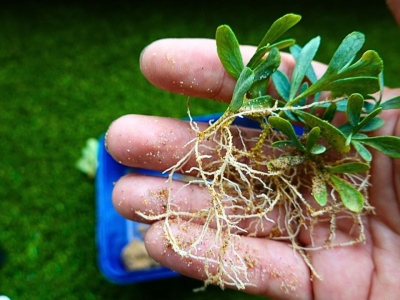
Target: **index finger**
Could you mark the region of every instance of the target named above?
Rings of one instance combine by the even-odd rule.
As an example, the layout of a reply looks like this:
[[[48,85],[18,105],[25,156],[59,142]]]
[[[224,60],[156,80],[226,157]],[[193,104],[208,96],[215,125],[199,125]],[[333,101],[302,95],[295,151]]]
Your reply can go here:
[[[140,63],[142,72],[148,81],[159,88],[172,92],[195,97],[214,99],[227,102],[230,101],[236,80],[229,76],[225,71],[218,57],[215,40],[211,39],[189,39],[181,38],[179,39],[162,39],[154,42],[145,48],[141,54]],[[281,51],[281,64],[279,69],[290,77],[295,61],[291,55]],[[241,46],[241,51],[244,63],[246,64],[254,53],[257,48],[253,46]],[[323,63],[313,62],[315,70],[318,77],[325,71],[326,67]],[[271,86],[268,92],[272,95],[277,95]]]
[[[210,39],[163,39],[154,42],[145,48],[141,54],[140,63],[142,72],[148,81],[156,86],[171,92],[183,94],[196,97],[203,97],[227,101],[234,88],[235,80],[229,76],[224,70],[220,62],[217,54],[215,41]],[[245,53],[249,53],[252,47],[246,49]]]

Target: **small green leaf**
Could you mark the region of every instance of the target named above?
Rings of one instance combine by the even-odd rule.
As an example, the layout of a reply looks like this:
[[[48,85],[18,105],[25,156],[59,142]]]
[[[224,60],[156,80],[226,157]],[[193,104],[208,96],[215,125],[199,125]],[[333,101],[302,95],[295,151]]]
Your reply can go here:
[[[372,96],[368,95],[364,95],[364,99],[365,99],[364,103],[363,112],[368,113],[372,112],[377,106],[376,101],[377,100],[373,98],[373,103],[369,101],[365,101],[369,99],[370,100]]]
[[[253,85],[249,91],[248,98],[254,98],[265,95],[267,90],[267,85],[268,87],[270,77],[280,65],[281,59],[279,50],[276,48],[272,48],[268,55],[266,59],[261,59],[258,65],[254,69],[254,74],[255,76]]]
[[[278,94],[287,102],[289,100],[290,86],[290,82],[286,74],[281,71],[278,69],[273,73],[271,77],[276,90],[277,90]]]
[[[397,96],[397,97],[390,99],[382,103],[381,102],[380,108],[381,106],[383,110],[394,109],[399,109],[400,107],[400,96]]]
[[[367,132],[376,130],[382,127],[385,123],[385,122],[382,118],[378,117],[376,117],[371,120],[364,126],[361,127],[360,132]]]
[[[347,116],[349,122],[352,127],[356,127],[357,126],[360,119],[361,112],[363,107],[364,99],[362,95],[357,93],[354,93],[349,96],[347,104],[347,108],[346,112]]]
[[[350,145],[351,142],[353,137],[353,133],[351,133],[347,136],[346,141],[345,145],[346,143],[346,145]]]
[[[244,67],[243,61],[240,49],[239,43],[234,33],[228,25],[222,25],[217,28],[216,34],[216,38],[217,52],[221,62],[225,69],[228,74],[234,78],[238,79]]]
[[[275,47],[281,50],[282,49],[287,48],[295,44],[296,42],[296,40],[294,39],[287,39],[271,44],[270,47]]]
[[[243,103],[245,95],[251,87],[254,81],[254,73],[250,68],[246,67],[245,67],[241,73],[236,83],[233,93],[232,100],[230,104],[229,109],[233,112],[234,112],[238,111],[241,107]]]
[[[331,124],[315,116],[303,111],[298,110],[293,112],[303,119],[304,123],[311,127],[319,127],[321,131],[321,135],[328,141],[331,146],[340,152],[345,153],[350,150],[350,146],[346,144],[346,138],[343,133]]]
[[[295,25],[301,20],[301,16],[296,14],[291,14],[291,13],[283,16],[275,21],[271,26],[261,41],[258,46],[258,49],[272,43],[287,31]]]
[[[321,78],[312,85],[305,91],[292,100],[288,102],[288,105],[292,105],[302,99],[318,92],[327,91],[331,91],[333,97],[338,97],[351,94],[357,92],[364,95],[373,93],[380,90],[379,75],[383,68],[383,64],[381,59],[375,51],[367,50],[357,62],[349,66],[344,67],[338,74],[334,72],[338,65],[327,70]]]
[[[276,48],[272,48],[268,55],[266,59],[261,62],[254,70],[255,77],[255,81],[262,80],[270,77],[274,71],[278,68],[281,62],[281,58],[279,50]]]
[[[289,99],[293,99],[308,70],[320,44],[320,37],[315,37],[306,44],[301,50],[297,58],[296,64],[293,70],[292,77],[291,89],[290,90]]]
[[[274,147],[280,147],[291,146],[295,146],[293,142],[294,141],[288,140],[278,140],[280,141],[273,142],[271,145]]]
[[[335,116],[337,110],[337,106],[335,102],[332,102],[328,107],[324,113],[322,117],[322,119],[328,122],[330,122],[332,121],[334,116]]]
[[[364,206],[364,198],[361,192],[352,186],[347,182],[332,174],[330,174],[330,179],[333,186],[338,193],[344,206],[350,210],[357,213],[361,212]]]
[[[318,127],[313,127],[308,134],[306,142],[306,147],[307,151],[310,151],[312,148],[317,142],[320,137],[320,128]]]
[[[372,155],[369,150],[360,143],[353,140],[351,143],[360,156],[366,161],[368,162],[372,161]]]
[[[311,63],[305,74],[305,76],[310,83],[313,84],[318,80],[317,76],[312,66]],[[302,49],[299,45],[298,46],[297,44],[290,47],[290,52],[297,62]],[[313,100],[314,102],[318,102],[320,93],[319,94],[318,92],[314,94],[314,98]],[[313,111],[314,111],[316,107],[314,107],[310,110]],[[302,93],[306,90],[301,90],[300,93]],[[298,101],[301,102],[301,101],[302,100]]]
[[[300,142],[291,123],[288,121],[280,117],[276,116],[271,116],[267,119],[271,126],[288,136],[296,147],[304,151],[305,151],[305,148]]]
[[[251,58],[249,62],[248,62],[246,66],[252,69],[256,68],[260,63],[263,59],[264,55],[269,51],[270,47],[270,45],[269,45],[257,49],[255,53]]]
[[[322,206],[325,206],[327,202],[328,198],[328,194],[325,180],[322,175],[319,171],[318,174],[312,178],[312,194],[317,203]]]
[[[247,65],[249,68],[253,69],[257,67],[262,61],[264,56],[270,49],[275,48],[279,49],[286,48],[294,44],[296,40],[292,39],[288,39],[273,44],[262,47],[257,49],[255,53],[251,58]]]
[[[245,109],[251,110],[256,109],[270,107],[274,105],[276,101],[277,100],[268,95],[264,95],[266,96],[261,96],[256,98],[250,99],[244,102],[242,106]]]
[[[379,85],[376,77],[370,76],[356,76],[358,77],[339,78],[324,85],[323,90],[332,92],[332,97],[341,97],[344,95],[350,94],[356,91],[365,94],[369,94],[377,92],[379,89]]]
[[[361,157],[366,161],[369,162],[371,162],[373,157],[370,151],[364,146],[360,143],[353,141],[352,140],[352,144],[353,146]]]
[[[369,124],[375,117],[381,113],[382,109],[381,107],[378,107],[361,120],[361,122],[354,128],[353,133],[356,133],[361,130]]]
[[[326,147],[322,145],[318,144],[316,144],[310,149],[310,153],[316,155],[318,155],[324,153],[326,151]]]
[[[344,68],[350,64],[356,55],[360,50],[364,44],[365,40],[364,34],[357,32],[353,32],[346,36],[341,43],[334,54],[328,66],[327,73],[338,73]]]
[[[364,144],[373,148],[377,150],[390,157],[400,159],[400,137],[392,136],[373,136],[375,137],[356,138],[352,138],[355,140],[360,143]]]
[[[326,170],[330,173],[359,173],[368,171],[370,168],[369,164],[358,162],[353,162],[349,163],[346,163],[334,166],[332,166],[326,167]]]

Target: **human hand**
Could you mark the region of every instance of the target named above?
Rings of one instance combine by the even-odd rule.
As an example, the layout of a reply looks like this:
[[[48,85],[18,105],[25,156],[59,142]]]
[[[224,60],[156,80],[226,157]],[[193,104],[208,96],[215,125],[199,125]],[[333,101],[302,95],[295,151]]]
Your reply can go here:
[[[400,161],[391,159],[375,151],[371,171],[372,185],[369,191],[369,203],[376,208],[376,214],[367,216],[365,220],[366,243],[342,248],[309,252],[313,265],[324,279],[311,281],[309,268],[299,256],[285,242],[256,237],[245,236],[236,241],[235,249],[244,249],[253,254],[255,264],[249,269],[248,278],[253,285],[246,286],[246,292],[279,299],[309,298],[336,299],[391,299],[400,292],[399,280],[400,276]],[[167,39],[155,42],[145,49],[141,58],[141,67],[144,75],[154,85],[172,92],[229,102],[235,82],[224,71],[215,50],[215,41],[203,39]],[[110,153],[117,161],[130,166],[164,171],[185,154],[184,145],[195,136],[187,122],[175,119],[135,115],[126,115],[113,122],[107,133],[107,147]],[[160,214],[164,211],[162,199],[167,184],[164,179],[129,173],[116,183],[113,193],[114,206],[123,217],[142,222],[149,222],[139,216],[137,212]],[[188,261],[172,250],[165,242],[161,220],[153,223],[145,238],[147,250],[152,257],[163,265],[185,275],[202,280],[206,279],[202,261]],[[198,210],[208,205],[208,192],[198,186],[191,186],[181,192],[175,204],[181,211]],[[382,113],[387,123],[376,134],[400,136],[399,112],[393,110]],[[188,241],[200,230],[194,223],[185,223],[184,227],[176,225],[174,230],[180,232],[181,242]],[[289,74],[294,62],[290,55],[283,55],[282,70]],[[242,47],[243,58],[248,59],[254,52],[254,47]],[[400,94],[400,89],[387,89],[385,93],[387,98]],[[306,235],[300,235],[300,243],[307,247],[311,242]],[[324,65],[315,62],[317,75],[321,75],[325,69]],[[339,239],[348,232],[344,223],[337,233]],[[174,182],[174,191],[185,183]],[[241,133],[253,134],[250,129]]]
[[[389,9],[393,15],[394,18],[398,25],[400,25],[400,0],[386,0],[386,2],[388,6]]]

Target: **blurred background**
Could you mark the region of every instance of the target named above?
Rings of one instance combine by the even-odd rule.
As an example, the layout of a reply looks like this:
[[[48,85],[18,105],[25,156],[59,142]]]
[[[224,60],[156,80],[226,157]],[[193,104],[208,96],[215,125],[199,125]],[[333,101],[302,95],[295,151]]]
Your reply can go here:
[[[303,15],[302,21],[288,33],[288,37],[295,37],[301,46],[319,34],[323,39],[316,59],[327,63],[344,36],[356,29],[366,34],[365,48],[377,50],[385,62],[386,85],[391,87],[400,86],[400,32],[383,0],[368,4],[363,1],[343,0],[326,2],[306,0],[262,1],[163,1],[104,1],[2,1],[0,11],[0,295],[6,295],[11,299],[182,299],[254,299],[259,298],[239,292],[210,287],[203,293],[192,293],[202,283],[182,276],[156,281],[121,285],[110,282],[99,270],[97,259],[96,228],[97,221],[94,180],[77,170],[75,164],[86,141],[90,137],[99,138],[113,120],[127,113],[148,114],[181,118],[186,116],[186,97],[167,93],[150,85],[141,74],[138,65],[140,53],[144,47],[156,39],[175,37],[192,37],[213,38],[217,27],[224,23],[230,25],[242,44],[258,44],[272,22],[286,13],[293,12]],[[223,110],[226,106],[211,100],[192,99],[192,115],[199,115]]]

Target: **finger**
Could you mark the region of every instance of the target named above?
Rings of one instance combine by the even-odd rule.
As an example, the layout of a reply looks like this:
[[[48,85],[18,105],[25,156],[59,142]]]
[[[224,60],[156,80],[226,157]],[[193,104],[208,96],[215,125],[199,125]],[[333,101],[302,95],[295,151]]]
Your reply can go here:
[[[224,281],[230,281],[234,273],[235,268],[231,269],[232,263],[238,266],[244,261],[249,272],[246,279],[241,273],[237,277],[238,281],[251,284],[245,287],[245,291],[252,294],[262,295],[276,299],[310,299],[312,295],[308,269],[301,258],[285,243],[263,239],[247,237],[232,238],[232,243],[224,257],[225,264],[220,269],[221,281],[214,280],[213,284],[218,284]],[[184,256],[180,255],[172,249],[171,245],[165,238],[165,234],[162,222],[156,222],[147,232],[145,238],[146,247],[150,256],[163,265],[184,275],[201,280],[207,280],[204,260],[198,258],[211,253],[216,254],[216,250],[211,247],[214,242],[215,231],[211,230],[203,237],[202,242],[191,252]],[[202,227],[189,223],[178,224],[172,223],[171,229],[176,241],[181,247],[182,253],[189,250],[189,246],[193,242],[193,238],[199,236],[202,232]],[[208,263],[208,272],[214,275],[217,271],[216,264]],[[226,288],[236,288],[233,286],[225,285]]]
[[[187,143],[196,137],[196,132],[191,128],[189,123],[184,121],[170,118],[158,117],[153,117],[138,115],[126,115],[113,122],[107,132],[106,137],[106,148],[116,161],[129,166],[163,171],[174,165],[185,156],[187,152],[191,149],[192,144]],[[241,132],[242,139],[249,140],[251,137],[259,135],[259,130],[251,129],[246,129]],[[204,146],[201,150],[203,154],[214,155],[209,158],[211,160],[218,154],[209,149]],[[195,158],[191,157],[184,167],[187,169],[195,165]],[[240,139],[233,139],[238,148],[242,147]],[[237,136],[238,132],[236,128],[232,128],[232,133]],[[208,124],[199,124],[199,127],[204,129]],[[213,144],[210,141],[209,145]]]
[[[196,136],[188,123],[180,120],[170,118],[150,117],[139,115],[126,115],[114,121],[109,128],[106,135],[106,146],[108,151],[113,157],[117,161],[128,166],[164,171],[183,157],[187,151],[185,145]]]
[[[165,217],[168,204],[178,215],[179,211],[187,213],[197,212],[210,207],[209,200],[209,192],[205,189],[195,185],[190,185],[183,188],[184,183],[176,181],[169,183],[166,178],[163,178],[132,173],[124,176],[118,180],[114,187],[112,195],[113,204],[116,209],[123,217],[139,222],[148,223],[154,222],[148,218],[142,218],[138,212],[146,215],[150,217],[155,216]],[[169,193],[173,193],[173,196],[169,197]],[[169,198],[173,200],[169,203]]]
[[[235,80],[226,73],[220,61],[217,53],[215,40],[209,39],[162,39],[152,43],[143,50],[140,61],[141,69],[147,80],[156,86],[171,92],[183,94],[190,96],[220,100],[228,102],[231,98],[235,83]],[[282,61],[279,69],[285,73],[290,77],[294,64],[294,60],[292,56],[282,51],[281,56]],[[244,62],[247,63],[256,50],[255,46],[241,46],[241,50]],[[316,62],[313,63],[317,77],[320,77],[326,69],[326,65]],[[272,95],[277,96],[272,87],[269,92]]]
[[[195,223],[202,225],[205,223],[205,212],[212,213],[211,197],[209,190],[204,187],[195,184],[187,185],[186,183],[178,181],[167,182],[166,178],[155,177],[131,173],[120,178],[116,183],[113,190],[112,198],[115,209],[124,217],[137,222],[146,223],[152,223],[163,218],[174,216],[184,220],[190,220]],[[268,213],[268,218],[246,216],[236,205],[234,213],[231,207],[231,203],[225,199],[222,201],[225,205],[225,215],[231,216],[236,215],[230,218],[240,220],[236,226],[242,229],[241,234],[262,237],[268,236],[276,225],[276,220],[278,220],[278,208]],[[216,224],[213,220],[209,226],[216,229]]]
[[[386,2],[389,8],[392,13],[394,18],[398,25],[400,25],[400,0],[387,0]]]
[[[198,97],[203,97],[227,101],[229,99],[234,87],[235,81],[224,70],[220,62],[217,54],[215,41],[210,39],[163,39],[152,43],[144,49],[141,56],[140,63],[142,72],[149,81],[156,86],[168,91]],[[249,54],[253,47],[245,47],[245,55]]]

